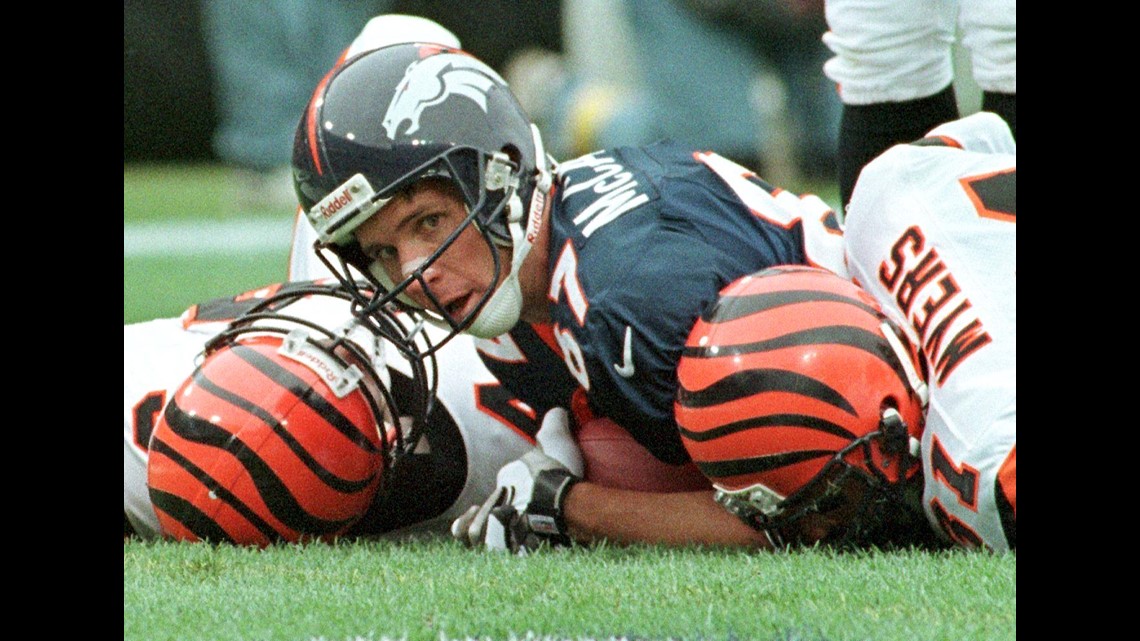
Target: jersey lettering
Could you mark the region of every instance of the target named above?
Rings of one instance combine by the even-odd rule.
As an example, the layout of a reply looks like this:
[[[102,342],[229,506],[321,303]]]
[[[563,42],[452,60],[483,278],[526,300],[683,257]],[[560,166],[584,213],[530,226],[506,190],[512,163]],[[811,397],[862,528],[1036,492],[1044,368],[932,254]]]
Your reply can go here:
[[[157,390],[149,393],[136,403],[133,409],[133,429],[135,444],[144,451],[149,450],[149,442],[159,415],[166,403],[166,390]]]
[[[942,310],[949,301],[962,291],[951,274],[947,274],[936,283],[942,292],[935,291],[931,296],[923,302],[920,308],[920,313],[916,313],[914,319],[914,326],[920,335],[925,335],[931,319]]]
[[[992,340],[967,297],[935,248],[927,248],[922,230],[917,226],[911,226],[902,233],[892,246],[887,260],[879,265],[878,279],[894,297],[900,308],[921,339],[922,349],[933,366],[938,385],[943,385],[951,373],[967,358]]]
[[[567,303],[580,326],[584,325],[589,305],[577,275],[577,257],[571,241],[567,240],[553,270],[548,297],[552,302],[557,303],[564,290]]]
[[[577,341],[569,331],[561,328],[556,322],[553,326],[554,334],[559,345],[565,362],[569,371],[577,380],[583,389],[590,390],[590,383],[581,349]]]
[[[959,465],[952,461],[936,435],[932,440],[933,447],[931,455],[932,470],[935,478],[942,484],[952,490],[957,497],[960,504],[972,511],[977,512],[977,498],[979,474],[976,469],[963,463]]]
[[[970,308],[970,303],[966,300],[931,333],[932,349],[925,350],[933,366],[939,385],[943,385],[948,377],[959,364],[968,356],[993,340],[982,328],[980,320],[975,318],[957,332],[946,345],[945,350],[941,349],[943,337],[948,326],[963,312]],[[936,358],[935,354],[942,354]]]
[[[975,531],[964,522],[948,512],[938,499],[934,499],[931,503],[932,510],[943,531],[956,543],[962,547],[975,549],[985,547],[982,539]]]
[[[575,159],[562,164],[559,169],[564,176],[576,169],[593,168],[595,175],[580,183],[572,184],[573,177],[567,178],[562,196],[563,200],[574,194],[590,188],[600,196],[583,209],[573,220],[574,225],[582,226],[581,233],[587,238],[601,227],[633,209],[648,202],[650,197],[645,193],[637,190],[639,183],[633,178],[633,174],[622,165],[617,163],[613,157],[605,156],[599,151]]]

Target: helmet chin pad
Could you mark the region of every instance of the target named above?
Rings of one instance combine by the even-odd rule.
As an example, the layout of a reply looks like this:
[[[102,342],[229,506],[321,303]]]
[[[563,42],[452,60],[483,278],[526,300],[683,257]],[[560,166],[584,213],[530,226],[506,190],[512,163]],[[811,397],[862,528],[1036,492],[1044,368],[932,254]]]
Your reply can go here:
[[[537,235],[546,198],[546,191],[537,188],[532,194],[529,212],[524,212],[521,200],[516,192],[510,196],[507,226],[512,238],[512,259],[510,271],[493,295],[484,305],[465,332],[479,338],[488,339],[497,337],[509,331],[519,321],[524,301],[519,280],[519,273]]]
[[[517,270],[513,270],[479,312],[474,320],[465,332],[477,338],[488,339],[497,337],[509,331],[518,322],[521,315],[522,303],[522,294],[517,275]]]

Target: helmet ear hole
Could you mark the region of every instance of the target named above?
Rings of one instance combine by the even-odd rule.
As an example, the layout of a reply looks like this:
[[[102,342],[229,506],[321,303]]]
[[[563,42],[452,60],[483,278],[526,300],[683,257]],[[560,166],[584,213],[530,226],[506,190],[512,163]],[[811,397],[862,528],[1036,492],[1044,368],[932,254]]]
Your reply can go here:
[[[907,426],[896,408],[897,404],[893,398],[888,398],[885,402],[881,420],[880,428],[882,432],[881,449],[887,455],[899,455],[907,452],[909,436]]]
[[[501,152],[507,155],[510,160],[517,167],[523,166],[522,159],[523,158],[522,153],[515,145],[509,144],[504,146],[500,150]]]

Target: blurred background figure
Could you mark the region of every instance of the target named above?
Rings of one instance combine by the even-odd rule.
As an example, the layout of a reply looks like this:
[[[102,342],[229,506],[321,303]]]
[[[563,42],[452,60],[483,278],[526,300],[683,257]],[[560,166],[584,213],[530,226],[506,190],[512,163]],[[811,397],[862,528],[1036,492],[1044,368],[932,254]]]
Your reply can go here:
[[[505,74],[515,93],[548,138],[549,151],[558,158],[574,157],[605,146],[645,144],[666,136],[694,146],[711,148],[781,184],[800,189],[804,181],[833,181],[841,104],[832,85],[819,70],[830,53],[820,40],[825,28],[822,0],[791,2],[773,0],[563,0],[562,9],[564,56],[534,48],[522,51],[506,64]]]
[[[218,162],[233,170],[218,186],[218,198],[232,217],[239,212],[293,214],[296,202],[287,168],[296,123],[316,85],[369,20],[381,14],[420,16],[437,22],[456,36],[468,51],[500,69],[508,56],[525,47],[536,47],[561,52],[561,3],[512,0],[352,0],[202,0],[172,3],[165,0],[125,0],[124,7],[124,164],[156,162]]]
[[[892,145],[922,138],[930,129],[978,110],[964,101],[963,88],[980,93],[980,109],[998,114],[1006,121],[1016,139],[1016,0],[826,0],[827,31],[822,39],[834,54],[822,67],[827,77],[834,81],[843,104],[839,139],[837,171],[842,205],[846,206],[862,167]]]
[[[201,3],[203,36],[210,67],[217,117],[211,145],[217,158],[233,168],[233,203],[238,211],[275,209],[289,214],[297,207],[289,166],[296,123],[317,83],[334,64],[341,53],[373,15],[390,11],[391,0],[332,0],[320,3],[303,0],[205,0]]]
[[[214,72],[206,24],[208,11],[223,11],[206,5],[217,0],[124,0],[124,323],[177,314],[193,302],[282,280],[290,252],[296,201],[290,181],[283,177],[276,208],[265,194],[238,198],[240,192],[258,193],[257,187],[239,188],[237,165],[214,143],[223,126],[223,89]],[[295,4],[297,11],[312,14],[312,20],[281,17],[288,2],[251,0],[244,6],[222,4],[237,12],[259,10],[265,13],[250,25],[248,16],[222,26],[253,47],[304,66],[312,77],[293,99],[298,101],[290,114],[272,104],[250,104],[266,122],[288,118],[277,150],[265,154],[290,158],[295,127],[316,84],[372,16],[397,14],[432,19],[455,36],[470,53],[501,65],[509,54],[530,45],[561,51],[560,1],[530,2],[519,0],[400,0],[390,3],[333,1]],[[270,65],[239,92],[253,102],[268,91],[261,84],[283,85],[273,74],[293,75],[279,66]],[[307,44],[288,34],[291,28],[307,35]],[[172,285],[169,273],[193,274]]]

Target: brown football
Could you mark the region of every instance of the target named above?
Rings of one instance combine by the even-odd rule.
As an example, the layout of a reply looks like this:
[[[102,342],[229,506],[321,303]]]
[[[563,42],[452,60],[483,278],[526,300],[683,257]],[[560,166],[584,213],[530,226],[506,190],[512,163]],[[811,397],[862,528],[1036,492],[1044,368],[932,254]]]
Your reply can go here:
[[[658,460],[645,448],[633,439],[631,435],[611,419],[598,418],[589,421],[579,427],[576,437],[585,462],[585,480],[601,485],[623,489],[660,493],[693,491],[711,488],[711,484],[692,462],[681,465],[671,465]]]

